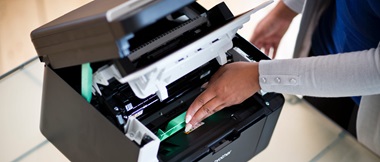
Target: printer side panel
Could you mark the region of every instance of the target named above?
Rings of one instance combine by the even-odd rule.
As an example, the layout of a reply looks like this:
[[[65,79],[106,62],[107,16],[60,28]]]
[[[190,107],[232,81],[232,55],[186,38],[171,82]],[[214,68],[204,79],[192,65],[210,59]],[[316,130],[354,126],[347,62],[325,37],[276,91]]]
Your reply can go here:
[[[45,67],[44,81],[40,129],[43,135],[71,161],[119,161],[122,159],[125,161],[137,161],[140,148],[132,142],[121,132],[115,127],[99,112],[95,109],[82,97],[49,67]]]
[[[261,136],[260,141],[257,146],[255,153],[255,155],[259,153],[267,147],[269,143],[275,128],[276,124],[281,112],[283,106],[285,101],[283,95],[276,95],[276,97],[272,99],[272,101],[270,107],[273,111],[270,115],[268,115],[266,120],[264,128],[261,133]],[[270,95],[272,94],[267,94]]]

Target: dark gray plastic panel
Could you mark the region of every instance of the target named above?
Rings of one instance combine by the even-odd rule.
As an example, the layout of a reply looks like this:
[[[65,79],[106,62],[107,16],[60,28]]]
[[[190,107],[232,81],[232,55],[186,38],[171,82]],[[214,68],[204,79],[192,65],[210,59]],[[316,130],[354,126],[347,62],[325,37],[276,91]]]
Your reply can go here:
[[[255,154],[255,147],[260,140],[260,135],[263,129],[265,122],[265,118],[259,121],[241,133],[240,137],[222,149],[215,153],[214,154],[212,153],[205,157],[199,162],[227,161],[233,161],[240,162],[247,161],[252,158]]]
[[[119,130],[91,105],[79,94],[75,91],[54,72],[49,67],[45,67],[45,74],[43,89],[43,94],[40,129],[43,135],[57,148],[71,161],[90,161],[94,162],[115,161],[137,161],[139,153],[139,148],[136,144],[132,142]]]
[[[154,0],[143,6],[124,14],[118,19],[112,22],[107,21],[106,14],[109,10],[117,6],[126,2],[128,0],[97,0],[89,3],[58,18],[34,30],[31,34],[31,38],[39,57],[41,61],[46,63],[55,69],[77,65],[89,62],[95,62],[120,58],[116,41],[126,35],[130,35],[134,32],[153,23],[159,19],[195,1],[193,0]]]

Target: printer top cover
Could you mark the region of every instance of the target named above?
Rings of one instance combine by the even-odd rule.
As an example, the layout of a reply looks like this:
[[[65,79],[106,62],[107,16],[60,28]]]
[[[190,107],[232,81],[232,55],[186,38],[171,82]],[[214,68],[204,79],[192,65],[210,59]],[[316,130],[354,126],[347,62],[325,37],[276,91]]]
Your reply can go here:
[[[59,68],[71,66],[89,62],[94,62],[125,57],[128,53],[123,54],[119,52],[119,48],[116,42],[126,37],[133,37],[133,33],[155,22],[169,14],[174,12],[195,1],[193,0],[104,0],[95,0],[87,4],[48,23],[38,28],[31,33],[31,37],[36,50],[41,60],[49,64],[54,68]]]

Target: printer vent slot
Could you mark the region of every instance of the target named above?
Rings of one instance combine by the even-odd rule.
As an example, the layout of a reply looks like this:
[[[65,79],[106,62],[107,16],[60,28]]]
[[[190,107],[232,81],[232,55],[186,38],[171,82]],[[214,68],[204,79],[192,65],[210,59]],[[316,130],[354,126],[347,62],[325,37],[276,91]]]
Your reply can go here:
[[[181,48],[199,38],[203,35],[209,30],[207,27],[207,21],[208,21],[206,17],[200,16],[198,18],[186,21],[185,23],[151,40],[147,43],[143,44],[136,48],[132,49],[132,53],[128,57],[135,65],[137,68],[141,68],[152,63]]]
[[[194,19],[191,19],[178,26],[171,30],[163,34],[158,36],[138,47],[132,50],[131,55],[136,55],[138,56],[143,54],[146,52],[156,48],[163,44],[161,43],[167,42],[176,38],[183,34],[183,33],[193,29],[207,22],[207,18],[202,16],[201,16]],[[132,56],[132,60],[134,60],[136,56]]]

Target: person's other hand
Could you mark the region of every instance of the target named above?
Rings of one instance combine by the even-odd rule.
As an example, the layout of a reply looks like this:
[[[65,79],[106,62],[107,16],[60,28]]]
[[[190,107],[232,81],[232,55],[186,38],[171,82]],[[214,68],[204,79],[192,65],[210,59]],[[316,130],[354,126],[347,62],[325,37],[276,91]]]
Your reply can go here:
[[[216,112],[226,107],[233,105],[238,104],[242,102],[255,93],[260,89],[258,77],[259,77],[258,70],[258,63],[246,62],[237,62],[225,65],[218,70],[211,78],[206,87],[205,91],[198,96],[193,102],[189,108],[186,114],[186,125],[185,132],[187,132],[194,126],[200,122],[204,119]]]
[[[264,53],[269,56],[270,54],[270,49],[272,49],[272,59],[276,56],[277,49],[281,40],[285,33],[288,29],[292,20],[297,14],[297,13],[292,10],[285,5],[282,1],[279,1],[278,5],[262,20],[258,24],[255,29],[250,40],[251,43],[255,45],[259,49],[264,49]]]

